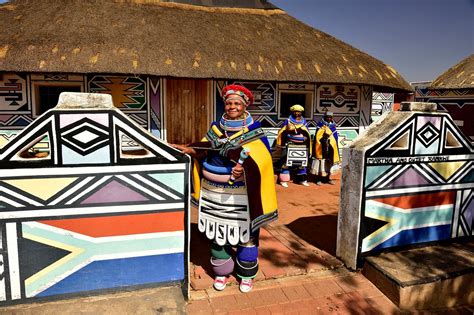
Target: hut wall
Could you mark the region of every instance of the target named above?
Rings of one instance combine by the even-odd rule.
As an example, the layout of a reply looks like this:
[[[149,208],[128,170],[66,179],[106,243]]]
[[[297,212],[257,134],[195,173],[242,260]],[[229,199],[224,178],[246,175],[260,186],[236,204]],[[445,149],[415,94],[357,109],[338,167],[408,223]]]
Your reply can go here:
[[[152,76],[136,75],[132,76],[103,74],[89,74],[85,75],[69,74],[46,74],[2,73],[0,79],[0,147],[19,131],[29,124],[42,112],[41,102],[51,102],[46,107],[52,107],[55,103],[54,94],[58,94],[62,89],[86,92],[111,94],[115,105],[133,120],[159,138],[163,139],[167,136],[164,132],[164,82],[162,78]],[[303,103],[306,108],[305,114],[310,131],[314,133],[316,125],[326,111],[333,111],[339,135],[339,145],[341,149],[352,142],[369,124],[390,107],[390,94],[372,93],[372,88],[368,86],[264,82],[222,81],[212,80],[211,117],[216,120],[222,115],[223,107],[220,92],[226,84],[235,83],[244,85],[254,93],[256,101],[249,109],[255,120],[260,122],[267,132],[271,143],[275,140],[277,132],[289,114],[289,108],[294,102]],[[373,103],[373,95],[378,96]]]
[[[431,102],[436,103],[438,107],[437,110],[441,112],[449,113],[456,124],[461,130],[470,140],[472,142],[474,142],[474,125],[472,122],[472,117],[474,117],[474,89],[452,89],[434,90],[430,89],[425,86],[415,86],[415,100],[421,102]]]
[[[137,75],[133,76],[102,74],[83,75],[79,74],[52,74],[0,73],[0,127],[2,131],[0,139],[0,145],[12,136],[16,134],[15,130],[21,130],[48,109],[55,107],[60,91],[83,92],[112,94],[114,105],[142,127],[149,130],[156,136],[160,138],[162,134],[162,81],[159,77]]]
[[[109,96],[109,107],[73,108],[65,101],[66,107],[58,107],[40,116],[0,150],[0,188],[3,197],[0,203],[1,261],[0,304],[74,294],[89,295],[98,290],[121,290],[137,286],[156,286],[176,283],[187,284],[189,220],[188,188],[190,161],[185,156],[161,142],[137,125],[127,116],[113,107]],[[30,148],[45,137],[49,143],[49,149],[39,152]],[[82,94],[96,99],[106,95]]]
[[[435,112],[436,104],[424,103],[430,105],[431,112],[422,112],[420,107],[412,107],[413,111],[401,111],[391,112],[369,127],[370,132],[365,132],[350,145],[343,149],[340,209],[338,219],[337,254],[350,268],[356,268],[363,257],[383,250],[430,242],[460,238],[471,238],[474,234],[474,201],[473,197],[474,173],[474,148],[467,138],[461,132],[448,114]],[[402,103],[402,105],[420,103]]]
[[[374,122],[380,119],[382,115],[393,110],[394,99],[394,95],[393,93],[389,93],[373,92],[372,97],[371,117],[371,121]]]
[[[372,94],[372,88],[367,86],[335,85],[326,85],[295,83],[261,82],[226,81],[215,81],[215,96],[216,102],[214,119],[219,119],[223,112],[223,103],[220,96],[223,87],[227,84],[240,84],[250,89],[255,97],[255,104],[248,108],[255,121],[259,121],[266,130],[271,146],[276,138],[278,131],[289,114],[289,107],[297,103],[306,102],[305,109],[304,115],[307,120],[310,131],[314,134],[318,122],[323,116],[326,111],[332,111],[339,135],[339,145],[341,149],[353,141],[371,122]]]

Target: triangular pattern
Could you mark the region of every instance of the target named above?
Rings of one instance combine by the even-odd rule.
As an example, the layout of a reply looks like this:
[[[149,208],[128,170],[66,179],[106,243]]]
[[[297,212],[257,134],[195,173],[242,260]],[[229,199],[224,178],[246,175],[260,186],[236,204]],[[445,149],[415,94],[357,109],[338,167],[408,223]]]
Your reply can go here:
[[[464,165],[468,161],[458,161],[454,162],[447,162],[427,163],[446,180],[447,180]]]
[[[21,275],[24,280],[57,261],[71,253],[63,249],[51,246],[24,238],[19,238],[19,259],[21,271]]]
[[[146,201],[150,200],[148,197],[143,195],[119,182],[115,180],[112,180],[81,202],[81,204],[96,204],[105,203],[130,202]]]
[[[473,150],[472,151],[472,146],[469,141],[467,137],[463,135],[461,131],[453,123],[453,122],[448,119],[444,119],[444,123],[443,134],[444,140],[442,143],[442,154],[472,154]]]
[[[409,148],[409,136],[410,130],[408,130],[404,133],[397,139],[387,146],[386,150],[408,150]]]
[[[77,177],[66,177],[64,178],[30,178],[26,179],[4,180],[4,182],[19,189],[43,200],[47,200],[52,197],[78,179]]]
[[[166,187],[168,186],[178,192],[182,194],[184,193],[183,188],[184,190],[184,174],[182,173],[156,173],[154,174],[150,174],[148,175],[160,182]]]
[[[365,238],[389,223],[389,222],[369,217],[364,217],[364,223],[361,227],[360,235],[362,239],[366,239]]]
[[[414,120],[406,122],[406,126],[399,130],[396,130],[391,134],[386,137],[386,140],[368,151],[368,156],[372,157],[383,156],[383,157],[390,156],[397,156],[395,157],[407,156],[411,154],[411,149],[413,140],[412,138],[414,127]],[[395,149],[393,146],[398,140],[403,139],[406,134],[407,140],[407,145],[404,149],[400,148]]]
[[[382,176],[387,173],[387,169],[388,170],[395,167],[394,165],[378,165],[374,166],[367,166],[366,170],[365,183],[365,187],[367,187],[374,182],[374,181]]]
[[[462,145],[455,136],[449,129],[446,129],[445,141],[444,145],[444,149],[461,148],[462,146]]]
[[[433,182],[426,178],[412,167],[410,167],[407,169],[391,182],[385,187],[390,188],[407,187],[414,186],[421,186],[426,185],[431,183]]]

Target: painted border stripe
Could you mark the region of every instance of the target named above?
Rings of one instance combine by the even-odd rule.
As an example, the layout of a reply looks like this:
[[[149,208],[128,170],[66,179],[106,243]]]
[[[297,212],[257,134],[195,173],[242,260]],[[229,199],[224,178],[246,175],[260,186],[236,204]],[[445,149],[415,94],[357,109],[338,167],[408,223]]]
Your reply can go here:
[[[413,208],[430,207],[450,204],[454,204],[455,194],[453,191],[440,191],[442,192],[430,193],[426,194],[406,195],[394,197],[372,199],[370,200],[375,201],[400,208],[409,210]]]
[[[11,293],[11,300],[21,299],[21,289],[20,278],[18,249],[17,228],[17,223],[6,223],[6,232],[7,244],[8,256],[9,270]]]
[[[187,164],[183,163],[171,163],[169,164],[141,165],[131,165],[111,166],[103,167],[105,166],[93,167],[73,167],[67,168],[63,167],[53,168],[45,168],[41,169],[35,168],[7,169],[2,169],[2,178],[13,178],[17,177],[38,178],[38,175],[51,176],[55,176],[59,175],[63,177],[66,177],[70,175],[83,175],[102,174],[132,173],[142,172],[146,171],[148,173],[152,171],[185,170]],[[38,174],[40,171],[44,171],[44,174]],[[32,174],[37,174],[36,176],[32,176]]]
[[[474,183],[459,183],[457,184],[440,185],[426,186],[412,187],[408,188],[388,189],[370,191],[366,192],[366,197],[378,197],[396,195],[402,195],[414,193],[425,192],[432,192],[448,190],[469,189],[474,189]]]
[[[185,204],[184,202],[180,202],[176,203],[151,204],[139,205],[134,205],[112,206],[72,208],[53,209],[43,210],[8,211],[0,212],[0,219],[36,218],[60,216],[79,215],[99,214],[118,213],[130,213],[142,211],[178,210],[184,208]]]
[[[56,220],[38,221],[41,223],[93,237],[102,237],[123,235],[141,234],[163,232],[168,232],[184,230],[184,210],[177,212],[173,212],[129,215],[108,217],[98,217]]]

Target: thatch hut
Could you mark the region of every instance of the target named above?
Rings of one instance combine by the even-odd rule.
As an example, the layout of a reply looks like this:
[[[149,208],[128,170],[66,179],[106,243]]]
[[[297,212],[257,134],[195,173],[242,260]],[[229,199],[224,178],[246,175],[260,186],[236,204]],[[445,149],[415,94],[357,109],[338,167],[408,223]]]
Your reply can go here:
[[[305,115],[313,126],[327,110],[334,112],[342,141],[350,140],[369,124],[373,91],[388,93],[410,91],[411,87],[394,68],[349,45],[294,18],[265,0],[232,1],[206,0],[161,1],[157,0],[46,0],[38,1],[16,0],[0,5],[0,125],[0,129],[21,129],[39,115],[56,104],[57,97],[61,91],[80,91],[112,94],[115,105],[141,125],[162,139],[177,143],[184,143],[200,139],[211,122],[223,111],[218,91],[227,83],[239,83],[251,89],[257,98],[255,104],[248,110],[271,133],[279,127],[288,114],[290,104],[299,103],[305,107]]]
[[[438,104],[438,111],[448,112],[454,120],[457,125],[470,140],[474,143],[474,125],[472,121],[474,114],[474,53],[455,65],[443,73],[432,82],[425,87],[416,88],[416,100],[423,101],[433,102]]]

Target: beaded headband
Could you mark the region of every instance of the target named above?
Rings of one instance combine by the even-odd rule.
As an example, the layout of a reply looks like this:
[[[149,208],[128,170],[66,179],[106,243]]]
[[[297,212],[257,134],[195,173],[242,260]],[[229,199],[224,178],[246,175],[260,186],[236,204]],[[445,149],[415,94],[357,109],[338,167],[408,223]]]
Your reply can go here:
[[[243,86],[234,84],[225,87],[222,92],[222,96],[224,101],[233,97],[240,97],[246,106],[248,106],[252,104],[254,99],[252,94],[250,90],[249,90]]]

